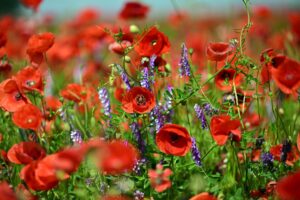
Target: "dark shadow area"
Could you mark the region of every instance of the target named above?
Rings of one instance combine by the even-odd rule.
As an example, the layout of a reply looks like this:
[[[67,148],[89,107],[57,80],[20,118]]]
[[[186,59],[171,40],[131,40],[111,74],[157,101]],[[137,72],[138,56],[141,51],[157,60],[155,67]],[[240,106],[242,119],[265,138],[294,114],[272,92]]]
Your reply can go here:
[[[19,0],[0,0],[0,16],[3,15],[8,14],[12,15],[13,14],[17,14],[18,9],[20,5],[20,4]]]

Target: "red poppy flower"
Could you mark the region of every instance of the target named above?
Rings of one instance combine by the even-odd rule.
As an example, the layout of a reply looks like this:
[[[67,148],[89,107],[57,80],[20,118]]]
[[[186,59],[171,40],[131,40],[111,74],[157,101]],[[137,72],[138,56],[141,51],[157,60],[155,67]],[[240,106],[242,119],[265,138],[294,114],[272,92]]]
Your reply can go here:
[[[148,170],[148,175],[150,179],[150,183],[153,188],[158,192],[162,192],[167,189],[171,187],[171,182],[169,179],[169,177],[172,173],[171,169],[167,168],[163,170],[163,166],[161,164],[157,164],[156,169],[157,170],[151,170],[153,169]]]
[[[35,66],[41,64],[43,60],[43,54],[49,49],[53,46],[54,42],[54,36],[52,33],[46,32],[48,33],[39,34],[31,36],[28,41],[27,46],[27,51],[26,51],[30,58],[31,63]]]
[[[22,93],[19,88],[16,81],[12,79],[7,79],[0,84],[0,107],[5,110],[9,112],[14,112],[20,108],[21,107],[27,104],[29,101]]]
[[[149,7],[148,6],[143,4],[139,2],[127,2],[124,6],[119,14],[119,17],[123,19],[140,19],[145,18],[149,11]]]
[[[300,41],[300,29],[299,25],[300,21],[300,16],[299,12],[296,12],[289,14],[289,19],[291,27],[291,30],[294,35],[295,35],[296,41],[297,42],[299,43]]]
[[[287,152],[287,157],[285,163],[290,166],[293,166],[294,162],[296,162],[299,158],[299,154],[297,150],[296,146],[292,146],[291,151],[289,152]],[[284,145],[280,144],[275,146],[274,146],[270,148],[270,152],[274,157],[275,160],[280,161],[281,161],[282,150],[282,146]]]
[[[48,110],[57,111],[62,105],[62,104],[59,100],[59,99],[53,96],[49,96],[45,98],[46,105],[46,109]]]
[[[257,113],[253,112],[254,113],[248,112],[244,115],[244,120],[243,118],[244,123],[246,126],[247,127],[256,127],[260,125],[263,119],[263,118],[260,117]]]
[[[0,195],[0,200],[17,200],[17,196],[16,195],[12,189],[7,182],[1,182],[0,185],[0,191],[1,197]]]
[[[211,195],[207,192],[203,192],[201,193],[196,195],[189,199],[192,200],[217,200],[217,198]]]
[[[12,66],[8,61],[4,60],[0,60],[0,73],[3,73],[5,78],[5,74],[6,76],[10,71],[11,73],[12,67]]]
[[[150,112],[155,106],[156,105],[155,100],[155,98],[152,92],[151,92],[147,89],[143,87],[134,87],[127,91],[123,97],[122,102],[122,107],[125,112],[130,113],[137,113],[141,114]]]
[[[223,91],[231,91],[233,87],[234,83],[236,87],[240,86],[242,82],[243,78],[242,74],[236,72],[236,70],[232,69],[223,69],[220,73],[219,72],[215,78],[215,82],[217,87],[218,88]]]
[[[189,20],[189,17],[187,12],[182,10],[178,10],[175,12],[171,13],[168,17],[168,21],[172,27],[177,28],[181,27],[182,24],[183,26],[183,23]]]
[[[38,130],[39,126],[40,127],[42,120],[42,114],[40,110],[35,106],[31,104],[26,104],[18,109],[17,111],[13,113],[12,120],[14,123],[16,125],[21,128],[25,129]]]
[[[135,46],[135,51],[141,56],[145,56],[160,55],[169,51],[170,47],[170,43],[167,37],[155,27],[153,27],[146,31],[136,40],[140,42]]]
[[[9,150],[7,156],[10,162],[12,162],[16,164],[27,164],[35,160],[38,160],[44,158],[46,154],[45,150],[37,143],[33,142],[22,142],[12,146]]]
[[[71,28],[78,28],[83,27],[89,25],[95,24],[98,19],[99,19],[100,15],[99,11],[97,9],[93,8],[84,8],[86,9],[82,9],[73,20],[70,25],[71,25]]]
[[[297,91],[300,87],[300,63],[296,61],[289,58],[285,58],[282,62],[282,58],[278,57],[273,58],[272,60],[274,61],[274,59],[277,61],[277,60],[281,61],[278,63],[278,67],[272,67],[271,70],[272,77],[276,84],[283,93],[288,94],[295,94],[296,96]]]
[[[216,143],[221,146],[225,144],[229,138],[230,136],[235,141],[240,141],[241,139],[241,132],[238,128],[240,127],[240,123],[239,120],[232,120],[231,121],[230,116],[225,115],[222,115],[218,116],[213,116],[211,119],[210,128],[212,136]]]
[[[47,53],[47,56],[51,62],[51,63],[56,64],[53,66],[52,64],[51,67],[55,67],[55,65],[67,62],[68,61],[74,57],[78,55],[79,51],[78,44],[78,37],[76,36],[72,36],[68,35],[68,37],[62,37],[55,41],[54,45],[49,50]]]
[[[149,65],[150,58],[146,59],[143,59],[144,57],[137,54],[133,54],[131,57],[131,61],[132,65],[136,68],[136,67],[140,68],[144,67],[148,67]],[[157,56],[154,61],[154,66],[157,67],[158,71],[163,72],[165,71],[165,66],[167,63],[161,56]]]
[[[105,32],[105,28],[101,26],[97,25],[93,25],[86,28],[82,31],[80,40],[83,46],[87,48],[88,51],[92,52],[99,47],[101,41],[105,39],[108,34]]]
[[[48,190],[54,187],[59,183],[59,178],[58,180],[56,172],[54,169],[51,165],[47,165],[50,163],[42,162],[42,160],[40,161],[34,161],[22,168],[20,175],[21,179],[24,180],[28,187],[33,190]]]
[[[7,157],[7,152],[3,150],[0,150],[0,157],[3,161],[8,162],[9,162],[8,158]]]
[[[138,152],[131,144],[126,141],[113,141],[104,146],[100,154],[99,166],[102,171],[106,174],[120,174],[132,171],[135,164],[139,158],[139,156]]]
[[[164,153],[173,155],[178,156],[185,156],[190,149],[192,144],[191,138],[186,128],[176,124],[165,124],[159,131],[156,136],[156,142],[159,149],[161,151]]]
[[[33,66],[28,66],[18,72],[15,78],[21,90],[28,91],[37,91],[41,93],[43,93],[44,86],[42,74],[40,70],[40,69],[32,67]]]
[[[67,148],[56,153],[48,156],[44,158],[42,162],[44,162],[48,164],[46,165],[51,165],[52,168],[57,171],[62,171],[68,174],[74,173],[78,168],[85,154],[85,149],[80,146],[72,146],[74,147]]]
[[[109,45],[109,50],[117,54],[122,55],[123,55],[126,49],[127,48],[131,46],[131,42],[130,42],[126,40],[122,40],[124,41],[119,42],[121,43],[115,42]]]
[[[208,59],[208,60],[215,61],[220,61],[224,60],[233,52],[234,48],[231,44],[223,42],[220,42],[216,43],[209,43],[207,49],[206,48],[206,52]]]
[[[5,46],[7,39],[6,34],[2,29],[0,32],[0,48],[4,46]]]
[[[261,149],[253,149],[251,153],[251,160],[254,162],[258,162],[261,158]]]
[[[60,180],[64,180],[69,178],[69,175],[77,170],[83,158],[84,154],[83,149],[79,146],[75,146],[63,150],[54,154],[49,155],[42,159],[38,161],[34,161],[27,165],[22,169],[20,173],[21,179],[23,179],[30,188],[34,190],[48,190],[54,187],[58,184]]]
[[[65,89],[61,90],[60,94],[66,99],[73,101],[77,103],[81,102],[82,101],[86,101],[88,98],[90,94],[89,90],[84,86],[74,83],[70,83],[72,84],[68,84]]]
[[[60,102],[58,98],[51,96],[49,96],[45,98],[45,106],[44,117],[50,124],[51,120],[55,119],[56,114],[54,112],[58,111],[58,110],[62,105],[62,103]]]
[[[282,178],[282,179],[278,181],[276,188],[276,191],[281,200],[294,200],[299,199],[300,195],[300,171],[298,171],[294,173]]]
[[[37,11],[37,10],[39,6],[42,1],[43,0],[21,0],[22,4],[27,7],[30,8],[31,8],[35,11]]]
[[[255,13],[253,13],[255,17],[256,18],[260,20],[269,19],[272,15],[272,13],[270,7],[268,7],[264,5],[258,5],[260,6],[255,6],[253,12]]]

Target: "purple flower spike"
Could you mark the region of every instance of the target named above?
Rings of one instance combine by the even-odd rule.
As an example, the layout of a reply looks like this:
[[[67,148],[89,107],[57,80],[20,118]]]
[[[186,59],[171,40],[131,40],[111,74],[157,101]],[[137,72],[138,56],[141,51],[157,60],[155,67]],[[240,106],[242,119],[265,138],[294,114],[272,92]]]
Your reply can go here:
[[[101,88],[98,92],[99,98],[103,106],[104,110],[104,114],[109,117],[111,117],[111,109],[110,102],[108,94],[108,90],[105,88]]]
[[[181,54],[181,58],[179,64],[180,69],[179,69],[181,77],[182,76],[191,76],[191,72],[190,65],[188,59],[188,50],[185,44],[183,43],[181,47],[182,49]]]
[[[206,129],[207,127],[207,122],[205,117],[204,110],[197,104],[195,104],[194,109],[196,113],[197,118],[201,121],[201,125],[202,129]]]
[[[195,138],[192,138],[192,145],[191,150],[192,156],[194,161],[197,166],[201,166],[202,165],[201,160],[201,155],[199,150],[197,146]]]
[[[149,79],[149,71],[147,67],[146,67],[142,69],[142,73],[141,86],[146,88],[151,91],[151,89]]]
[[[138,144],[138,146],[141,152],[144,153],[145,153],[146,149],[146,145],[143,139],[140,131],[139,128],[138,124],[135,122],[133,122],[130,126],[131,129]]]
[[[82,142],[82,136],[80,131],[78,130],[72,130],[70,135],[71,139],[74,144],[81,144]]]

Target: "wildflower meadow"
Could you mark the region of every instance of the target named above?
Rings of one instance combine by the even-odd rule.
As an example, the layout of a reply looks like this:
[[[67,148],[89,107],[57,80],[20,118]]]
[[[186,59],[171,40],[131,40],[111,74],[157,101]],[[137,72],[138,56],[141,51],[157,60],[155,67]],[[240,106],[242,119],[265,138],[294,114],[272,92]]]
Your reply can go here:
[[[148,16],[153,11],[151,4],[140,1],[124,1],[121,9],[110,19],[103,18],[100,9],[86,8],[58,20],[55,15],[40,15],[39,8],[46,0],[20,0],[21,6],[30,13],[26,16],[10,14],[0,16],[0,200],[208,200],[245,200],[249,199],[300,200],[300,8],[275,10],[267,5],[257,5],[248,0],[237,0],[240,9],[229,14],[196,16],[184,10],[173,0],[173,12],[162,18],[151,20]],[[62,5],[71,1],[62,0]]]

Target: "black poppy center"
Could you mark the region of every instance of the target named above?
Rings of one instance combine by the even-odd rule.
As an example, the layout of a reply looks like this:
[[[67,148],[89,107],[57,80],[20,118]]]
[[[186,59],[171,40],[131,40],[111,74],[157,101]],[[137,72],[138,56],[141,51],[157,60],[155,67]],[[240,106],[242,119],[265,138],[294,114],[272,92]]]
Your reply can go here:
[[[20,93],[19,92],[15,94],[15,98],[17,102],[18,101],[22,99],[22,97]]]
[[[146,104],[146,97],[145,96],[140,94],[141,95],[137,95],[136,98],[137,105],[142,106]]]
[[[29,80],[27,80],[26,83],[26,85],[30,87],[34,85],[35,85],[35,81]]]
[[[170,137],[171,143],[176,143],[180,138],[181,137],[176,134],[171,134]]]
[[[231,73],[227,72],[223,72],[221,75],[222,79],[225,80],[227,79],[228,80],[232,79]]]
[[[151,42],[152,46],[155,46],[157,44],[157,40],[152,40]]]

